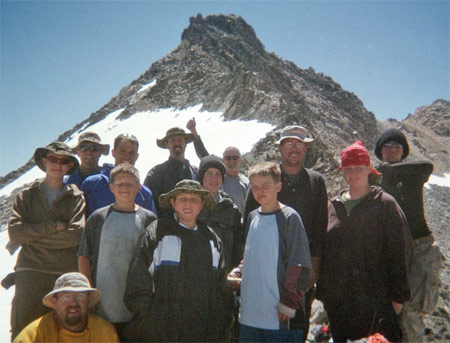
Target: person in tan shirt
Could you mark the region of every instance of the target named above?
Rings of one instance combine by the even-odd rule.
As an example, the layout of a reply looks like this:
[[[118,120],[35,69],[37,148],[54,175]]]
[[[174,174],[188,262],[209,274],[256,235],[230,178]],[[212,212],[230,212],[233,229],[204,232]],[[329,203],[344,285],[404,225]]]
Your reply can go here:
[[[14,253],[16,245],[20,247],[14,273],[15,293],[12,303],[11,317],[12,339],[28,324],[49,311],[39,300],[52,288],[55,281],[62,273],[77,271],[77,251],[85,221],[84,213],[85,209],[85,201],[82,192],[74,185],[63,185],[63,175],[70,174],[78,168],[78,162],[68,146],[64,143],[56,141],[45,147],[36,149],[34,157],[37,166],[46,172],[45,179],[34,182],[30,187],[18,193],[13,204],[11,216],[8,224],[9,244],[10,252]]]

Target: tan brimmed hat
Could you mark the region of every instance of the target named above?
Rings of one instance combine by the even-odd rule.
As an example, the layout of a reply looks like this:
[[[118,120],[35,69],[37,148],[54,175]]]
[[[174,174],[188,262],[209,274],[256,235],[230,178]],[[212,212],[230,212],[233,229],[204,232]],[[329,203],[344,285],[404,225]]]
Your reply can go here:
[[[51,152],[58,155],[65,156],[69,157],[73,162],[73,167],[66,173],[71,174],[77,170],[79,166],[79,163],[77,159],[73,154],[72,151],[68,145],[62,142],[54,141],[45,147],[37,148],[35,151],[34,156],[35,164],[42,170],[46,173],[46,170],[42,160],[49,152]]]
[[[102,149],[102,154],[106,156],[107,155],[109,154],[110,146],[109,144],[103,144],[102,145],[100,136],[94,132],[85,132],[80,135],[78,139],[78,144],[72,149],[75,153],[76,152],[82,144],[82,143],[87,142],[93,143],[100,146]]]
[[[195,138],[194,134],[188,133],[185,132],[183,128],[175,127],[168,130],[165,137],[161,139],[157,139],[157,146],[164,149],[167,149],[166,144],[167,140],[171,137],[176,136],[183,136],[187,144],[195,140]]]
[[[48,307],[54,308],[54,306],[51,299],[55,296],[54,295],[60,292],[90,292],[89,301],[89,306],[91,307],[97,304],[100,300],[102,296],[101,292],[97,288],[92,288],[87,278],[83,274],[76,272],[62,274],[55,282],[53,290],[43,297],[43,304]]]
[[[214,208],[216,204],[213,196],[211,192],[203,189],[198,181],[186,179],[178,182],[173,190],[167,193],[159,195],[159,203],[162,208],[168,208],[172,207],[170,200],[174,198],[178,195],[183,193],[192,194],[197,194],[201,197],[204,202],[203,209],[204,210],[209,212]]]
[[[280,139],[275,143],[279,145],[280,145],[284,139],[293,138],[305,143],[307,147],[312,147],[314,143],[314,139],[310,136],[307,130],[302,126],[287,126],[282,130]]]

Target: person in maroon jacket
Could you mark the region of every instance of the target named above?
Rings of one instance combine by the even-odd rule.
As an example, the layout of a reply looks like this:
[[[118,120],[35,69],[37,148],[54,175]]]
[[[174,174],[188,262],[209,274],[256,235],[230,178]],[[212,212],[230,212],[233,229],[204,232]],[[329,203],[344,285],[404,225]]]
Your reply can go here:
[[[406,218],[394,198],[377,186],[370,186],[368,179],[371,173],[379,174],[371,165],[369,154],[363,143],[359,141],[341,151],[341,168],[345,180],[349,187],[331,200],[328,210],[329,215],[327,232],[325,239],[318,284],[317,297],[322,300],[329,317],[332,336],[335,342],[343,342],[360,339],[376,332],[381,334],[391,342],[401,342],[401,333],[397,317],[401,312],[403,303],[410,298],[409,277],[409,270],[412,252],[412,242]]]

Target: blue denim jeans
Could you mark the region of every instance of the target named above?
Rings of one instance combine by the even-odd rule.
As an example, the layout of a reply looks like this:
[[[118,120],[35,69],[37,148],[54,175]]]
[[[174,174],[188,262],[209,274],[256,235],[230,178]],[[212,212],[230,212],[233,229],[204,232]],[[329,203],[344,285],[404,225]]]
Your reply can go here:
[[[299,329],[295,330],[276,330],[262,329],[248,326],[240,324],[240,332],[239,341],[242,342],[293,342],[297,343],[300,342],[304,342],[304,334],[303,330]]]

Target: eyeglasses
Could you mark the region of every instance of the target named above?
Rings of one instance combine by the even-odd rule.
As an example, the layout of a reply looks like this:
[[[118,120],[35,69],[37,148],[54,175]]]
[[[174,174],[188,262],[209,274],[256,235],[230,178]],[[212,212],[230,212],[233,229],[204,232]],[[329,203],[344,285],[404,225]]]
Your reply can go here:
[[[88,294],[87,293],[71,292],[70,293],[66,293],[59,296],[57,296],[57,299],[63,303],[69,303],[73,301],[75,298],[77,301],[78,302],[86,302],[88,298]]]
[[[67,158],[60,158],[50,155],[52,156],[47,156],[45,157],[49,162],[53,164],[57,164],[66,165],[71,163],[72,162],[71,159]]]
[[[238,156],[224,156],[224,159],[228,161],[231,160],[235,160],[235,161],[240,159],[242,157]]]
[[[302,148],[305,144],[305,143],[300,141],[296,142],[286,141],[288,142],[283,143],[283,147],[284,146],[288,148],[293,148],[295,146],[298,148]]]
[[[94,152],[100,151],[101,149],[101,147],[97,145],[82,145],[77,149],[83,152],[89,151]]]
[[[400,143],[393,141],[389,142],[387,142],[383,144],[383,147],[387,147],[389,148],[391,147],[396,148],[400,148],[403,146]]]

